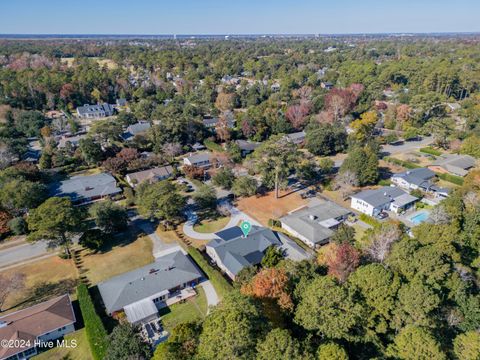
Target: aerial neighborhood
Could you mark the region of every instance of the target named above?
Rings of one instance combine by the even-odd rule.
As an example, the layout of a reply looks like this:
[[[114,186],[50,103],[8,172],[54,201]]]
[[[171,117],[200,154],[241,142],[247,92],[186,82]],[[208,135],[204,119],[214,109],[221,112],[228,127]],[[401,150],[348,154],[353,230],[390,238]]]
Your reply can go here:
[[[480,359],[458,349],[479,349],[480,201],[480,37],[396,37],[380,37],[230,38],[120,39],[0,40],[0,339],[20,340],[23,346],[0,348],[0,359],[314,359]]]

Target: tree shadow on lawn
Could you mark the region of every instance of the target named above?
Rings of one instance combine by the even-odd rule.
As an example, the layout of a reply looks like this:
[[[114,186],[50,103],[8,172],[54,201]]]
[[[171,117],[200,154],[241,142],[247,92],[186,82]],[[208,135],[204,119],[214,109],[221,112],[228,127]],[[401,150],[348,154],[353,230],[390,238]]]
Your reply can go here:
[[[105,237],[103,245],[97,250],[89,249],[87,253],[83,254],[83,256],[88,256],[97,254],[101,254],[109,252],[116,247],[123,247],[128,245],[136,241],[140,236],[145,235],[137,226],[129,226],[126,231],[114,234],[103,234],[104,238]]]

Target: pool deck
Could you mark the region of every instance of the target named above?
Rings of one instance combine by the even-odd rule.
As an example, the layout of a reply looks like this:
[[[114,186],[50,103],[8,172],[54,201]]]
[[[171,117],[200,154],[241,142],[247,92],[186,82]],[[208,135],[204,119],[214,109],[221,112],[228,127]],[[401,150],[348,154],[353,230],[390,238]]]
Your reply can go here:
[[[421,213],[425,213],[429,214],[429,211],[424,209],[420,209],[412,212],[407,212],[406,214],[402,215],[398,215],[398,219],[408,226],[409,227],[413,227],[418,225],[425,221],[421,221],[423,222],[417,224],[411,221],[410,219]]]

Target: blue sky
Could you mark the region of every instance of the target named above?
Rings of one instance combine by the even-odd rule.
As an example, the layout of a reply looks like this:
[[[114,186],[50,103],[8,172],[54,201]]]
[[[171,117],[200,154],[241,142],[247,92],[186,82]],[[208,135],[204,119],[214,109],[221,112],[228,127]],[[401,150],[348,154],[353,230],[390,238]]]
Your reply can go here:
[[[458,0],[454,1],[438,0],[315,0],[156,0],[0,0],[0,33],[17,34],[252,34],[279,33],[300,34],[406,32],[480,32],[480,0]]]

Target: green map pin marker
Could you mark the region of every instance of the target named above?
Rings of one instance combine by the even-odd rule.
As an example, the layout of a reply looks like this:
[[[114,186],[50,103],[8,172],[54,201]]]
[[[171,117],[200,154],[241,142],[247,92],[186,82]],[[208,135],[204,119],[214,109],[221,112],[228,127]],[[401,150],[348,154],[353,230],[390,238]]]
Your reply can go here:
[[[243,221],[240,226],[243,233],[245,237],[247,237],[251,229],[251,225],[250,222],[246,221]]]

